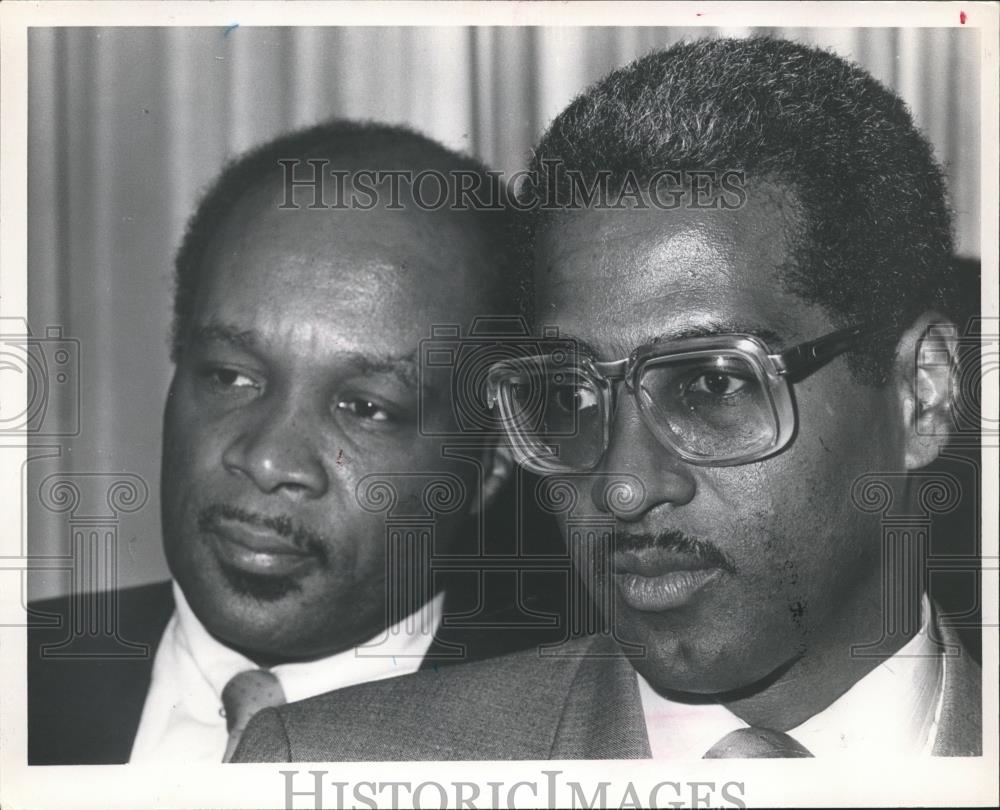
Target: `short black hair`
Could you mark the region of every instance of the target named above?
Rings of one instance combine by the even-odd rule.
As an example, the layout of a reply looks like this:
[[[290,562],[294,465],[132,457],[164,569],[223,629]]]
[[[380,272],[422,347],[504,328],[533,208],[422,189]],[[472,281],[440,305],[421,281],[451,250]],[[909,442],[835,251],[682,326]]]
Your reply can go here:
[[[848,356],[857,379],[875,385],[887,379],[899,333],[925,310],[953,314],[958,306],[951,219],[942,173],[925,138],[918,131],[904,102],[861,68],[830,52],[785,40],[757,37],[745,39],[701,39],[652,53],[606,76],[577,97],[552,123],[533,154],[531,169],[537,183],[520,194],[549,200],[543,161],[559,161],[564,168],[589,177],[608,170],[619,183],[627,172],[643,183],[660,170],[744,171],[747,180],[773,181],[792,190],[801,204],[802,222],[790,266],[782,275],[788,289],[825,310],[840,326],[867,323],[893,325],[893,332]],[[536,210],[523,219],[529,245],[552,215]]]
[[[483,282],[493,283],[508,296],[513,306],[522,283],[513,256],[512,238],[514,226],[504,185],[481,162],[470,156],[453,150],[408,127],[377,122],[335,119],[311,127],[286,133],[231,160],[208,187],[190,219],[175,259],[174,309],[171,342],[171,359],[178,360],[197,295],[207,249],[224,219],[251,190],[284,178],[284,169],[279,160],[305,161],[314,158],[323,158],[334,164],[333,168],[382,170],[406,169],[415,172],[431,170],[441,173],[450,182],[454,182],[453,172],[473,173],[479,182],[479,197],[490,205],[470,205],[467,215],[477,222],[497,277]]]

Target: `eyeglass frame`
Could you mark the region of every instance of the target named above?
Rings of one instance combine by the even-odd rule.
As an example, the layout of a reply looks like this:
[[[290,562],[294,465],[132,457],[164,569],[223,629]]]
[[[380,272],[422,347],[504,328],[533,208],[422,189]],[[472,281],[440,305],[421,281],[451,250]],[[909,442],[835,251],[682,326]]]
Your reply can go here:
[[[536,473],[547,474],[588,471],[597,466],[610,447],[612,422],[617,405],[614,383],[621,380],[634,401],[644,423],[664,447],[691,465],[717,467],[734,466],[764,459],[784,449],[793,438],[797,424],[791,384],[802,380],[853,347],[860,340],[890,331],[894,327],[863,324],[838,330],[774,354],[760,337],[748,334],[721,334],[647,343],[634,349],[628,358],[612,361],[598,361],[586,356],[577,363],[576,370],[584,372],[601,395],[604,410],[602,451],[593,464],[587,467],[565,465],[549,468],[517,444],[521,434],[504,415],[503,394],[497,377],[506,370],[509,360],[492,364],[487,375],[487,406],[492,409],[500,403],[500,421],[505,436],[519,464]],[[655,415],[644,402],[636,385],[639,376],[650,361],[666,357],[682,360],[723,350],[738,355],[749,363],[765,386],[772,409],[775,427],[774,440],[766,447],[720,457],[705,457],[690,453],[673,440],[671,429],[660,427]],[[539,362],[553,355],[549,353],[517,359],[519,363]]]

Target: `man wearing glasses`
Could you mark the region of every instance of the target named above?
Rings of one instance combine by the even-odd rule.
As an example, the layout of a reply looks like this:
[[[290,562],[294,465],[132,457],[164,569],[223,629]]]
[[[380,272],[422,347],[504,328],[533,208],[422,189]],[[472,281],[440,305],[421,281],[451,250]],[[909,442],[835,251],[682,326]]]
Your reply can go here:
[[[980,672],[951,632],[938,622],[922,576],[885,577],[889,563],[878,515],[859,507],[858,487],[873,474],[907,474],[936,460],[951,425],[956,330],[949,318],[958,297],[951,267],[950,222],[941,173],[901,101],[861,70],[834,56],[785,41],[702,40],[655,53],[604,78],[556,118],[533,156],[537,183],[521,200],[535,202],[529,220],[537,348],[491,368],[486,394],[497,410],[517,459],[573,503],[561,516],[570,553],[609,630],[556,649],[514,656],[488,670],[477,665],[347,691],[260,715],[243,740],[245,759],[409,759],[673,758],[973,755],[981,751]],[[376,733],[353,718],[372,711],[394,720]],[[470,704],[476,694],[492,708],[471,721]],[[742,180],[738,203],[725,193],[734,175]],[[920,557],[915,541],[895,550]],[[881,642],[878,656],[857,653]]]

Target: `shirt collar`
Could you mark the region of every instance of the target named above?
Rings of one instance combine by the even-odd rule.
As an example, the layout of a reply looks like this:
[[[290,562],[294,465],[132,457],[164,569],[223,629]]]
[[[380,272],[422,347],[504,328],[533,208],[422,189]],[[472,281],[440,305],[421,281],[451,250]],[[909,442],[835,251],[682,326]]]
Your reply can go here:
[[[825,709],[787,733],[819,757],[871,751],[903,755],[931,753],[944,691],[944,667],[939,648],[928,632],[934,625],[933,610],[926,594],[922,601],[922,626],[917,635],[892,656],[881,663]],[[727,734],[748,725],[724,706],[716,703],[690,704],[669,700],[658,693],[642,676],[638,675],[639,687],[653,758],[701,758],[712,745]]]
[[[355,647],[320,659],[276,665],[271,670],[279,679],[289,702],[358,683],[392,677],[416,671],[429,648],[440,624],[444,597],[443,592],[438,594],[422,607],[376,636]],[[190,658],[218,698],[230,678],[240,672],[258,667],[247,657],[223,644],[210,634],[191,609],[178,584],[174,581],[173,588],[177,619],[177,643]]]
[[[933,745],[932,731],[943,694],[943,672],[941,651],[928,632],[933,625],[933,611],[926,593],[922,600],[922,626],[918,633],[891,657],[883,661],[828,707],[788,732],[817,756],[833,755],[860,749],[907,755],[920,754]]]

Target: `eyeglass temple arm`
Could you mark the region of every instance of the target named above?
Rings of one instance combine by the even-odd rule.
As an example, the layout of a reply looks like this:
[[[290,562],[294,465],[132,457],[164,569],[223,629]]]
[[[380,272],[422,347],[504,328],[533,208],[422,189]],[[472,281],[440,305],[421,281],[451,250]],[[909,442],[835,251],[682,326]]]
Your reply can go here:
[[[819,366],[847,350],[863,338],[872,337],[890,331],[893,326],[880,326],[862,325],[837,331],[811,341],[800,344],[776,355],[769,355],[782,375],[793,376]]]

